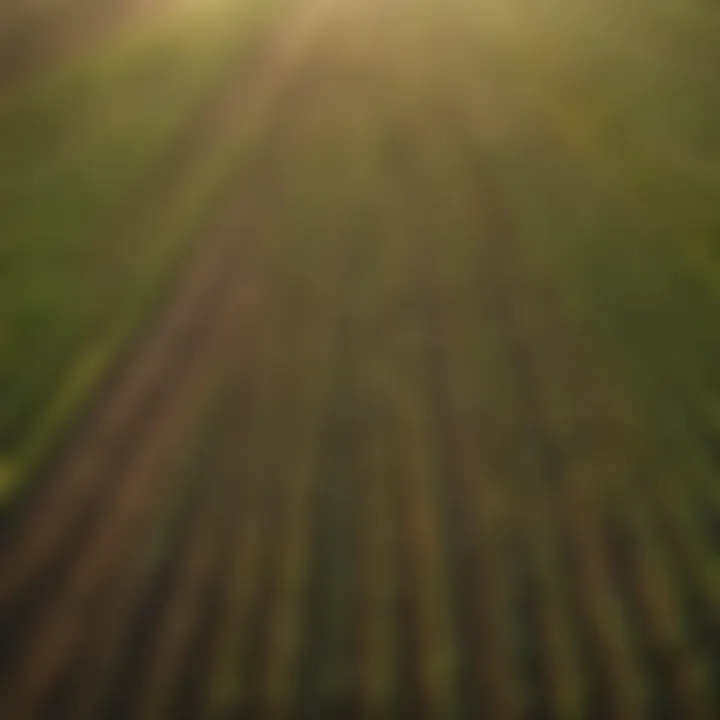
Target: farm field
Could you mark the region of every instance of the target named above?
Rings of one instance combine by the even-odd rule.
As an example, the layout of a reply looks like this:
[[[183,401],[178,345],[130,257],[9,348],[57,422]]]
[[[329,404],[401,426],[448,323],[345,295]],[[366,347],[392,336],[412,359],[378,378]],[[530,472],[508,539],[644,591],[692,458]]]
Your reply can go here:
[[[181,0],[14,0],[0,9],[0,718],[297,718],[700,719],[720,716],[720,71],[720,6],[706,0]]]

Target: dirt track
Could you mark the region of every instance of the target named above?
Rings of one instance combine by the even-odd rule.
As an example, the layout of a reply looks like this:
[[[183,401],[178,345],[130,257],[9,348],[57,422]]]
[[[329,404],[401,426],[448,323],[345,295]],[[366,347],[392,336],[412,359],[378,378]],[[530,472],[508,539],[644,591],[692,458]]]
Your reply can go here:
[[[430,22],[404,23],[404,4],[308,2],[279,23],[242,88],[230,82],[197,119],[143,197],[158,199],[210,137],[231,137],[239,118],[255,142],[168,301],[118,368],[72,437],[17,507],[0,534],[0,713],[3,718],[438,718],[711,718],[717,702],[718,599],[701,563],[712,551],[685,533],[685,517],[642,429],[642,417],[556,278],[529,258],[491,157],[466,154],[486,127],[450,83],[425,87],[423,40],[443,32]],[[453,130],[438,137],[440,115]],[[135,216],[117,234],[131,234]]]
[[[266,200],[245,181],[239,181],[240,191],[205,238],[190,268],[178,282],[174,297],[112,381],[45,478],[16,511],[4,533],[1,559],[0,598],[2,622],[3,716],[25,718],[49,711],[51,718],[96,711],[84,685],[89,673],[97,676],[98,692],[105,681],[102,662],[118,663],[118,659],[107,656],[131,626],[135,606],[151,601],[153,593],[162,593],[165,572],[138,567],[136,542],[145,543],[166,526],[171,534],[176,524],[180,536],[167,561],[176,560],[186,542],[191,549],[187,562],[200,553],[200,585],[208,574],[208,550],[223,553],[238,517],[232,514],[229,528],[214,526],[220,515],[201,506],[173,507],[183,505],[183,461],[194,453],[188,447],[200,423],[230,381],[226,377],[252,362],[247,344],[254,342],[262,312],[262,277],[253,245],[260,241],[267,215]],[[261,136],[253,181],[272,169],[277,117],[306,60],[307,42],[326,18],[311,17],[304,7],[302,16],[278,30],[248,87],[225,89],[226,99],[213,102],[212,115],[204,113],[178,147],[183,155],[196,152],[206,134],[220,131],[233,116],[232,106],[241,102],[267,137]],[[162,182],[173,182],[182,158],[167,159],[176,172],[163,172],[157,192],[162,192]],[[88,621],[105,628],[107,637],[87,638]],[[213,582],[227,569],[225,562],[207,578]],[[210,536],[206,541],[195,539],[197,532]],[[211,508],[217,499],[208,488]],[[123,704],[124,689],[120,686],[117,696]],[[83,699],[74,696],[72,690],[82,691]],[[179,588],[177,604],[184,602]]]

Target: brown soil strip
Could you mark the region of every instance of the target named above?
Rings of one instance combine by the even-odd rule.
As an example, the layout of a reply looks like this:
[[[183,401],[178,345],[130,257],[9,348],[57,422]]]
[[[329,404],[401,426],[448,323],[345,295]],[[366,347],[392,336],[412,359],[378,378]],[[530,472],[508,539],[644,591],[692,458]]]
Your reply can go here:
[[[169,470],[226,359],[225,343],[233,331],[238,305],[248,301],[248,287],[235,269],[243,266],[242,244],[233,236],[207,243],[151,337],[120,372],[97,407],[87,433],[78,436],[59,463],[47,494],[41,493],[3,549],[3,569],[0,596],[5,631],[23,642],[22,650],[15,642],[3,646],[6,674],[4,679],[9,717],[31,717],[41,707],[44,697],[79,638],[83,609],[94,604],[111,577],[114,566],[125,553],[131,529],[151,521],[153,508],[164,493],[159,479],[173,473]],[[298,23],[304,33],[283,37],[278,62],[266,64],[253,96],[257,121],[263,117],[262,107],[278,94],[314,35],[304,23]],[[51,607],[43,614],[42,599],[52,597]]]
[[[185,563],[185,554],[190,552],[190,538],[206,492],[212,496],[220,491],[194,475],[201,471],[191,457],[190,488],[183,491],[180,508],[174,509],[171,501],[169,510],[165,510],[149,531],[151,547],[153,534],[161,543],[161,557],[147,568],[140,557],[116,575],[105,596],[98,599],[92,623],[100,629],[79,650],[78,666],[74,669],[75,695],[67,700],[72,708],[67,715],[75,719],[97,716],[98,705],[110,692],[108,685],[122,675],[118,667],[125,656],[131,656],[133,651],[122,649],[127,646],[140,648],[138,657],[125,663],[132,666],[135,677],[141,674],[149,654],[142,649],[151,641],[159,621],[157,615],[166,611],[165,604]],[[236,240],[245,246],[245,255],[234,262],[242,268],[235,280],[235,285],[245,288],[247,302],[233,317],[233,328],[228,327],[222,348],[224,371],[215,379],[222,393],[224,372],[233,375],[242,367],[237,346],[241,346],[243,355],[248,353],[247,345],[252,342],[253,328],[258,321],[258,305],[262,292],[251,246],[262,234],[254,224]],[[205,421],[201,417],[198,425],[215,427],[217,420],[214,414]],[[124,693],[127,697],[135,689],[129,680]],[[240,233],[230,225],[224,231],[231,234]],[[201,446],[199,451],[203,456],[206,452]],[[178,475],[187,473],[182,467]],[[234,214],[241,215],[239,207]],[[239,281],[244,276],[248,282]]]
[[[124,455],[123,448],[133,444],[132,437],[143,436],[137,421],[172,376],[172,368],[182,363],[178,350],[196,345],[193,335],[204,322],[202,314],[212,307],[212,297],[201,297],[215,291],[215,272],[227,272],[229,266],[210,242],[177,287],[171,307],[148,330],[132,358],[118,370],[110,386],[78,434],[44,478],[36,497],[31,497],[26,508],[21,507],[10,523],[17,526],[4,534],[0,551],[0,615],[5,615],[8,601],[47,566],[61,567],[55,556],[64,539],[71,539],[79,516],[93,516],[87,509],[87,495],[99,490],[91,478],[103,472],[99,465],[112,465],[112,458]],[[211,136],[225,136],[241,106],[258,123],[281,92],[282,85],[296,69],[295,65],[306,51],[315,29],[303,16],[301,21],[293,21],[280,36],[268,56],[258,63],[258,74],[241,94],[235,89],[213,113],[205,114],[191,132],[192,139],[178,148],[179,157],[168,158],[170,166],[159,171],[166,181],[178,176],[171,171],[188,170],[193,166],[178,158],[199,154]],[[168,194],[167,183],[158,182],[164,197]],[[156,204],[163,204],[157,189],[153,196]],[[134,223],[128,231],[140,229]]]
[[[117,501],[117,494],[122,488],[118,477],[127,472],[128,463],[149,436],[148,425],[156,421],[154,413],[157,407],[175,401],[179,390],[185,387],[191,378],[206,331],[208,320],[213,317],[215,305],[231,283],[228,276],[227,248],[208,247],[204,257],[198,259],[178,296],[147,345],[121,373],[90,423],[89,430],[63,458],[50,491],[36,504],[32,513],[3,548],[3,571],[0,577],[0,602],[4,629],[20,631],[17,613],[27,614],[34,595],[42,600],[66,572],[68,565],[83,547],[96,528],[103,526],[103,517]]]
[[[125,470],[118,479],[119,490],[92,541],[83,547],[65,570],[59,585],[50,595],[51,604],[40,620],[35,620],[24,636],[21,654],[8,677],[4,694],[8,718],[33,717],[48,684],[61,668],[82,632],[85,608],[92,603],[93,597],[112,576],[113,568],[128,541],[132,539],[134,526],[153,511],[152,495],[164,492],[159,481],[168,463],[172,465],[195,421],[226,355],[225,350],[229,329],[236,320],[237,303],[246,300],[245,288],[239,284],[226,287],[226,293],[219,297],[214,314],[208,317],[204,332],[197,340],[202,348],[195,362],[185,354],[183,382],[153,413],[146,414],[149,424],[144,427],[145,441],[133,451]]]

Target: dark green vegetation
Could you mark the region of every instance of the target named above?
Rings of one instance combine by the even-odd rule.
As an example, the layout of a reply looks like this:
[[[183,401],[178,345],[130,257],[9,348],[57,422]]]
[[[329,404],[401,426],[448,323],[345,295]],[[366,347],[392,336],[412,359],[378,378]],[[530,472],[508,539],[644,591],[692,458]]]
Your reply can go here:
[[[171,13],[163,2],[128,3],[94,45],[77,44],[51,63],[37,60],[0,100],[0,434],[6,502],[0,534],[0,708],[4,718],[346,717],[455,718],[715,718],[720,708],[720,297],[720,8],[691,0],[574,3],[569,0],[307,0],[187,2]],[[83,18],[80,0],[65,0],[70,18]]]

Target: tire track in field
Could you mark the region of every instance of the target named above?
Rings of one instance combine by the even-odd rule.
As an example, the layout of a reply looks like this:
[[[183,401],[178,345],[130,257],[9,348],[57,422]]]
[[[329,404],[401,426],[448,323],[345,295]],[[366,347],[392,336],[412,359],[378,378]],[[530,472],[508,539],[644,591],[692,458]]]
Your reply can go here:
[[[178,213],[173,211],[173,205],[183,205],[192,200],[187,194],[195,192],[206,198],[208,166],[222,154],[233,156],[243,153],[242,142],[249,140],[262,124],[268,98],[275,96],[295,62],[302,57],[332,13],[326,0],[300,0],[284,15],[278,10],[286,0],[277,0],[277,8],[259,21],[255,37],[243,36],[236,56],[212,83],[206,96],[186,121],[171,146],[150,169],[143,180],[127,197],[121,198],[106,226],[105,252],[98,254],[99,276],[112,278],[105,267],[114,263],[113,249],[117,248],[118,257],[146,237],[177,233],[175,227],[168,225]],[[10,514],[4,506],[0,511],[0,541],[23,513],[16,510]],[[31,478],[20,489],[13,505],[32,504],[34,483]],[[35,463],[31,476],[48,475],[41,463]],[[184,246],[176,253],[179,262],[185,258],[188,242],[175,240]],[[201,175],[200,188],[196,191],[191,180],[197,173]],[[118,296],[127,291],[119,287]],[[123,276],[117,273],[118,283]]]
[[[171,306],[138,345],[137,356],[120,369],[107,393],[113,395],[114,401],[104,399],[94,411],[84,428],[90,435],[85,450],[68,449],[38,486],[38,492],[27,500],[27,507],[20,507],[8,521],[0,551],[0,613],[4,614],[9,597],[18,595],[22,586],[29,585],[50,566],[58,566],[54,555],[63,539],[72,537],[73,515],[83,510],[84,490],[97,490],[97,486],[87,481],[87,476],[99,472],[96,466],[101,459],[111,457],[111,444],[122,455],[123,446],[133,443],[126,435],[133,432],[138,436],[136,420],[144,414],[145,403],[153,403],[153,392],[159,393],[171,375],[163,365],[167,358],[178,359],[172,348],[193,345],[192,333],[202,326],[202,307],[212,307],[213,299],[202,296],[214,292],[213,273],[228,267],[221,257],[213,258],[219,251],[210,244],[183,280]],[[162,197],[171,193],[165,185],[178,175],[191,169],[193,163],[184,161],[188,154],[198,156],[212,135],[226,137],[238,112],[244,110],[256,127],[263,122],[269,103],[283,91],[282,86],[311,39],[305,26],[298,37],[298,25],[291,25],[258,68],[258,75],[247,92],[239,93],[234,87],[222,106],[215,107],[215,113],[205,113],[172,157],[168,159],[169,169],[163,165],[155,179],[160,189],[153,194],[154,205],[164,204]],[[144,223],[132,222],[127,233],[140,233]],[[151,212],[149,200],[141,210],[136,209],[132,216]],[[54,512],[59,505],[68,508],[64,513]],[[43,531],[36,532],[32,521]]]
[[[238,646],[244,649],[250,623],[255,621],[249,611],[262,548],[272,528],[267,505],[272,480],[266,476],[268,421],[272,414],[268,406],[279,386],[274,376],[281,346],[277,332],[268,330],[266,322],[254,336],[254,346],[249,365],[246,351],[243,366],[246,370],[244,383],[235,390],[240,417],[235,418],[236,431],[219,450],[215,463],[223,473],[232,476],[235,487],[230,490],[222,542],[218,554],[210,600],[196,630],[193,647],[188,653],[182,676],[181,689],[175,699],[170,718],[211,718],[224,716],[234,700],[233,693],[243,670],[236,662]]]
[[[166,584],[136,598],[142,626],[126,615],[125,626],[132,631],[132,640],[127,643],[114,667],[110,648],[111,668],[104,673],[115,681],[106,696],[111,700],[96,717],[212,717],[215,711],[213,694],[214,673],[228,671],[217,659],[221,628],[228,626],[215,613],[227,611],[236,578],[234,548],[244,561],[254,554],[253,532],[239,531],[239,522],[271,532],[267,519],[267,493],[277,493],[277,479],[265,476],[264,458],[258,459],[256,444],[262,447],[263,435],[253,411],[262,412],[263,404],[273,399],[276,407],[282,407],[280,385],[267,385],[267,377],[277,357],[272,338],[277,339],[277,327],[268,327],[269,318],[276,310],[272,276],[262,278],[261,305],[254,308],[249,331],[232,343],[238,345],[227,386],[232,398],[221,400],[226,410],[216,431],[221,440],[214,440],[202,468],[211,481],[217,475],[214,504],[194,511],[188,528],[177,534],[173,555],[177,560]],[[263,210],[264,229],[256,234],[264,249],[256,247],[261,276],[263,264],[260,255],[267,252],[271,225],[273,188],[282,170],[282,160],[288,137],[289,114],[283,110],[303,86],[299,79],[274,114],[274,131],[263,142],[262,160],[257,163],[253,192]],[[198,487],[202,507],[214,487]],[[233,620],[241,624],[249,619],[241,607]],[[264,623],[262,604],[255,625]],[[249,457],[243,457],[237,449],[240,444]],[[247,549],[238,542],[239,538],[250,542]]]
[[[23,623],[22,616],[32,616],[34,601],[42,602],[95,528],[101,526],[103,514],[115,500],[119,485],[117,479],[146,435],[155,408],[164,403],[184,384],[192,370],[193,356],[187,352],[204,340],[206,322],[214,305],[222,297],[229,281],[217,282],[227,270],[224,253],[209,247],[203,258],[199,258],[179,295],[147,344],[120,373],[105,399],[91,419],[88,432],[62,459],[48,493],[41,488],[38,500],[13,537],[7,538],[4,548],[0,592],[4,633],[21,632],[31,618]],[[6,654],[11,644],[4,635],[3,649]]]
[[[231,331],[223,312],[212,313],[217,307],[232,306],[228,301],[234,292],[245,298],[247,292],[231,269],[242,265],[242,254],[233,257],[238,244],[226,238],[221,242],[206,245],[153,336],[124,367],[95,412],[94,430],[79,438],[62,459],[48,495],[41,495],[3,548],[2,603],[4,632],[16,640],[3,645],[6,688],[11,692],[16,710],[26,717],[39,707],[42,694],[37,692],[39,686],[45,687],[57,676],[67,643],[73,643],[77,620],[58,631],[59,617],[76,614],[95,595],[94,578],[107,563],[103,553],[121,554],[120,528],[143,511],[143,477],[154,477],[171,452],[169,445],[149,439],[155,437],[174,442],[186,432],[222,361],[223,340]],[[265,116],[256,106],[273,102],[313,37],[305,24],[302,33],[283,45],[276,61],[263,68],[265,77],[255,88],[256,122]],[[42,608],[42,597],[59,596],[58,600],[39,626],[35,622]],[[80,548],[99,526],[101,542],[83,554]],[[45,667],[32,660],[35,642],[44,649]],[[69,532],[65,512],[72,515],[80,507],[73,532]],[[56,639],[54,651],[46,645],[47,635]],[[184,348],[196,351],[185,358],[177,351]],[[22,657],[16,658],[20,638],[23,642]],[[116,467],[117,457],[124,457],[124,467]],[[31,630],[32,642],[23,636]],[[83,504],[83,495],[92,499]]]
[[[232,342],[237,347],[229,348],[231,357],[236,359],[229,369],[230,379],[220,385],[220,407],[204,428],[204,446],[195,474],[191,518],[172,541],[173,555],[168,580],[152,591],[140,605],[142,622],[131,623],[132,634],[119,655],[119,665],[111,675],[114,679],[104,707],[96,716],[111,718],[137,717],[146,718],[178,717],[172,709],[183,710],[178,698],[183,689],[182,678],[187,677],[187,691],[201,685],[201,676],[193,676],[193,666],[202,667],[203,655],[193,655],[193,651],[201,653],[205,626],[212,621],[212,607],[218,603],[219,582],[225,571],[224,563],[229,559],[223,549],[236,522],[238,493],[249,479],[233,477],[231,461],[239,433],[247,430],[246,407],[233,405],[238,395],[234,382],[243,377],[245,346],[253,341],[255,332],[239,334]],[[259,321],[255,311],[251,320]]]
[[[153,646],[156,627],[160,625],[177,586],[181,586],[187,569],[186,556],[194,553],[193,533],[204,534],[197,528],[203,517],[213,516],[213,511],[205,506],[206,495],[215,498],[225,492],[208,469],[209,437],[217,428],[218,400],[212,400],[212,411],[197,419],[193,427],[203,427],[199,449],[190,451],[189,469],[175,466],[172,470],[178,479],[167,495],[172,499],[160,498],[154,520],[145,531],[146,542],[135,543],[133,550],[93,605],[88,623],[99,631],[83,638],[71,663],[66,663],[70,672],[55,682],[65,704],[54,703],[53,718],[62,708],[68,718],[121,716],[139,694],[138,686],[148,666],[149,648]],[[221,231],[230,235],[246,234],[243,255],[233,260],[243,271],[233,273],[234,282],[247,302],[231,314],[232,326],[228,325],[222,341],[223,366],[212,384],[211,394],[223,397],[227,376],[232,377],[243,368],[245,356],[250,356],[265,285],[251,245],[263,232],[261,218],[251,227],[242,227],[244,208],[242,204],[233,213],[235,223],[229,221]],[[208,592],[197,603],[212,602],[210,581],[200,582],[215,561],[213,552],[201,563],[202,552],[194,568],[199,574],[196,588]],[[149,564],[143,560],[143,546],[152,548],[153,539],[161,544]],[[211,533],[205,533],[204,548],[218,539]],[[172,662],[182,662],[180,653]],[[222,399],[222,408],[229,402]],[[123,691],[112,691],[117,686]]]
[[[20,627],[22,645],[12,663],[4,688],[5,707],[9,717],[33,717],[40,698],[66,662],[81,637],[85,611],[90,610],[107,582],[111,582],[113,569],[136,531],[154,519],[153,509],[167,491],[172,492],[172,469],[175,454],[181,449],[224,361],[228,335],[232,333],[238,303],[247,299],[247,292],[243,284],[229,281],[232,274],[228,273],[224,284],[218,276],[216,286],[220,291],[213,295],[215,307],[208,307],[203,319],[203,331],[193,338],[199,349],[194,358],[188,352],[184,352],[177,384],[167,387],[155,406],[145,410],[137,445],[124,448],[126,459],[116,478],[117,489],[105,513],[98,511],[96,529],[86,544],[69,559],[57,584],[46,589],[36,603],[37,612]],[[225,263],[239,263],[241,258],[225,257]],[[96,483],[104,480],[106,471],[92,478]],[[51,597],[49,606],[40,604]]]

